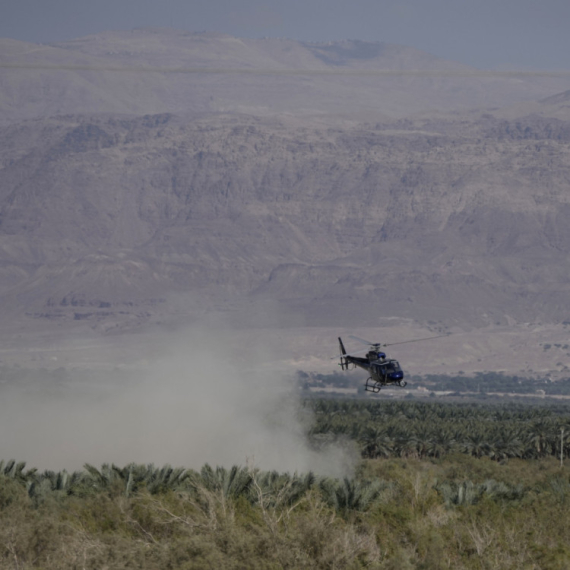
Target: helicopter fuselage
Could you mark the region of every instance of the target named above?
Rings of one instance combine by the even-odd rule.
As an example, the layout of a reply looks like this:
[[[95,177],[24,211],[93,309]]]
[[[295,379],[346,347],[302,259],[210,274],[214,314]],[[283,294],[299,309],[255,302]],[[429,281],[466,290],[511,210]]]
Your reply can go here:
[[[347,354],[340,338],[339,339],[341,350],[340,365],[343,370],[347,370],[350,364],[357,366],[367,371],[370,375],[366,382],[365,390],[378,393],[382,386],[393,385],[404,387],[407,383],[403,381],[404,374],[397,360],[386,358],[386,353],[375,350],[370,350],[365,357],[359,357]]]

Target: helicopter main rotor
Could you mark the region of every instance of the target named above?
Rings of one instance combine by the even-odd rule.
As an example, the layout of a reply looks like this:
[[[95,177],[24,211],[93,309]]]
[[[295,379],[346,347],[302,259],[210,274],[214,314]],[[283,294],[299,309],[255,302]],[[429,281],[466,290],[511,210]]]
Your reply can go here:
[[[415,339],[393,343],[374,343],[369,341],[353,335],[349,335],[349,338],[351,338],[358,341],[358,342],[366,344],[373,348],[377,348],[393,346],[403,344],[409,343],[438,338],[447,337],[451,333],[446,333],[446,334],[423,338],[419,339]]]
[[[386,347],[432,339],[446,337],[452,333],[446,333],[446,334],[429,337],[425,337],[420,339],[414,339],[393,343],[374,343],[368,340],[359,337],[354,335],[348,335],[350,338],[355,340],[362,344],[366,344],[369,348],[365,349],[361,349],[356,351],[344,354],[341,354],[341,357],[346,356],[354,356],[365,353],[371,349],[376,352],[380,352],[380,349]],[[338,356],[333,356],[330,360],[338,358]]]

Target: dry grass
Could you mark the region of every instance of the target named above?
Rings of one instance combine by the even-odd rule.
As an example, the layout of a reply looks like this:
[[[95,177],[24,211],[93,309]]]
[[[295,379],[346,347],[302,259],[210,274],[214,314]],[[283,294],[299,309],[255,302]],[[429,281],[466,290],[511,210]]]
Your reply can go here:
[[[0,569],[88,570],[139,568],[205,569],[210,568],[247,569],[439,569],[470,570],[493,569],[561,569],[570,567],[570,529],[564,523],[566,490],[559,477],[568,477],[547,460],[532,467],[512,461],[508,469],[494,463],[492,475],[504,474],[506,482],[516,476],[527,485],[524,497],[514,500],[484,495],[476,503],[447,506],[435,487],[448,474],[454,474],[449,482],[464,480],[471,462],[460,456],[434,462],[403,460],[367,461],[361,469],[369,475],[381,472],[388,487],[366,511],[338,510],[328,504],[317,485],[292,502],[287,500],[287,484],[271,494],[263,484],[254,470],[250,494],[233,497],[220,490],[197,484],[193,490],[167,490],[152,494],[143,488],[128,497],[116,487],[75,496],[54,492],[39,503],[32,501],[22,483],[6,477],[0,478]]]

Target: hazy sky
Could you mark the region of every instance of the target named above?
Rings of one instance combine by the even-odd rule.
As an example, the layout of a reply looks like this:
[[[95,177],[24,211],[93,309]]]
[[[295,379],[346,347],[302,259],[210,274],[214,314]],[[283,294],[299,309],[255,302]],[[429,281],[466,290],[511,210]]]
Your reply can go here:
[[[265,0],[0,0],[0,36],[43,43],[69,39],[110,29],[129,30],[136,27],[163,26],[195,31],[218,31],[241,37],[283,37],[313,41],[352,39],[398,43],[415,47],[443,57],[486,68],[507,66],[521,68],[570,69],[570,0]]]

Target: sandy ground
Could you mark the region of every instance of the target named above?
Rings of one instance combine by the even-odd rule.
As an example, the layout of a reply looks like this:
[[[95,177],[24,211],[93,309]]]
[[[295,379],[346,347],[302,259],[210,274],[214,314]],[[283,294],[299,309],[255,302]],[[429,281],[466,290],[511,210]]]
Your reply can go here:
[[[411,375],[473,373],[491,371],[535,377],[549,376],[552,380],[570,376],[570,348],[569,331],[565,326],[524,323],[511,326],[468,330],[425,329],[412,323],[401,322],[385,328],[359,328],[355,329],[307,327],[303,328],[228,328],[220,324],[207,326],[204,331],[215,347],[227,347],[234,353],[236,366],[246,368],[252,364],[269,374],[273,371],[297,371],[328,373],[338,371],[338,336],[342,336],[347,350],[352,353],[367,348],[350,336],[354,335],[372,341],[396,345],[385,349],[389,357],[398,359],[406,374]],[[134,333],[104,336],[96,333],[87,326],[80,325],[55,329],[46,326],[28,330],[4,330],[0,335],[0,365],[52,369],[56,368],[110,370],[118,368],[143,368],[166,356],[173,345],[182,346],[199,325],[191,327],[149,327]],[[446,337],[410,343],[404,342],[437,335],[443,332],[451,333]]]

